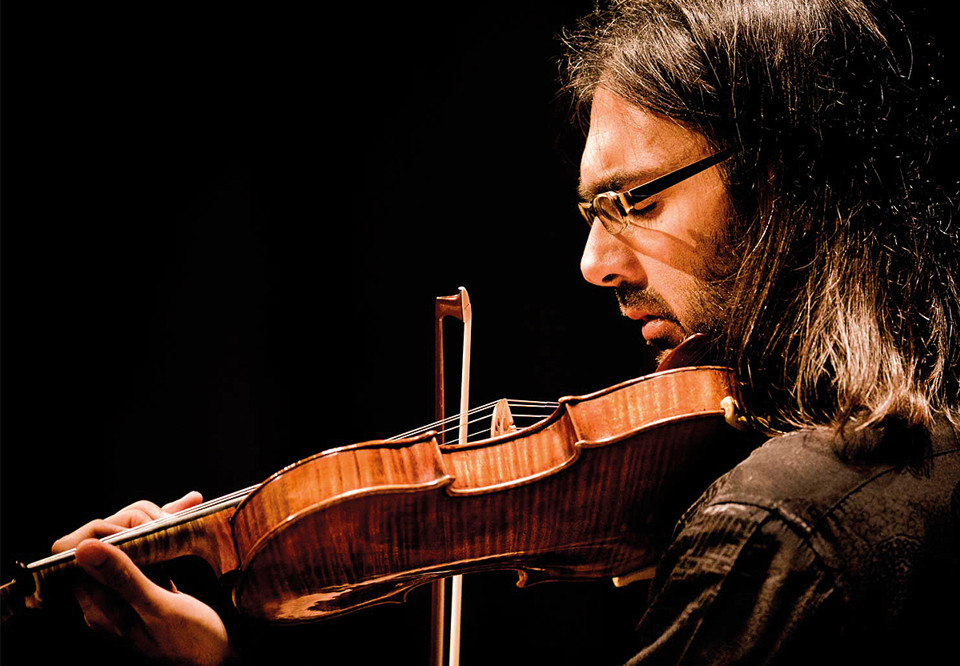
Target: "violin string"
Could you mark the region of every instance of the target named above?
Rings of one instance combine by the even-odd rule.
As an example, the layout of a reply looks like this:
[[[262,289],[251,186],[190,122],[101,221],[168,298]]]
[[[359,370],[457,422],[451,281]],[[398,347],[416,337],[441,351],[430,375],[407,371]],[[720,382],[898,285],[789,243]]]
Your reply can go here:
[[[392,440],[415,436],[433,430],[443,433],[459,428],[460,417],[459,413],[400,434],[390,438]],[[491,413],[500,401],[496,400],[471,409],[467,412],[468,416],[472,417],[478,414],[484,414],[478,418],[469,419],[468,423],[475,423]],[[526,407],[538,407],[555,409],[558,402],[525,400],[511,400],[506,401],[511,405],[517,404]],[[527,417],[543,417],[540,415],[528,415]]]
[[[183,510],[154,519],[133,527],[127,528],[116,533],[100,538],[101,542],[110,543],[124,541],[144,535],[178,523],[187,522],[195,517],[215,512],[239,503],[245,497],[259,486],[255,485],[228,494]],[[70,559],[75,555],[75,548],[36,561],[26,566],[30,568],[39,568]]]
[[[101,538],[103,542],[110,543],[126,540],[157,531],[175,523],[185,522],[197,516],[215,512],[239,503],[244,498],[258,488],[262,484],[255,484],[174,513],[165,515],[147,522]],[[461,416],[457,414],[391,437],[387,441],[402,439],[440,428],[439,433],[443,434],[459,428]],[[490,417],[500,400],[496,400],[468,410],[468,425],[474,424]],[[555,409],[559,403],[548,401],[520,400],[507,399],[508,406],[521,406],[525,408]],[[41,567],[74,557],[75,549],[71,549],[32,563],[28,567]],[[549,415],[536,413],[511,414],[515,418],[527,418],[542,419]],[[482,432],[492,433],[492,427]]]
[[[176,520],[181,520],[216,509],[226,508],[235,503],[237,499],[245,497],[260,486],[257,484],[202,503],[184,510],[107,537],[114,540],[131,536],[130,532],[135,531],[146,533]],[[455,415],[390,438],[394,440],[429,431],[439,425],[456,423],[455,426],[443,428],[440,432],[445,433],[459,428],[459,415]],[[509,399],[507,404],[545,409],[554,409],[558,403],[549,401],[519,400]],[[481,414],[478,418],[469,419],[468,423],[473,424],[489,416],[482,412],[491,412],[500,401],[493,401],[472,409],[467,413],[475,416]],[[514,414],[515,418],[544,418],[543,414]]]
[[[493,414],[493,409],[496,403],[492,403],[489,405],[485,406],[489,413],[483,413],[477,418],[468,419],[468,425],[472,425],[479,422],[483,422],[490,418]],[[533,418],[540,419],[545,418],[545,414],[511,414],[515,418]],[[442,435],[449,432],[458,430],[460,426],[459,420],[455,423],[439,431]],[[472,436],[474,437],[492,432],[492,426],[483,430],[479,433],[474,433]],[[460,417],[454,417],[445,421],[452,422]],[[546,402],[543,407],[549,406]],[[471,410],[471,415],[476,410]]]
[[[389,438],[389,440],[400,439],[413,436],[443,427],[450,423],[456,422],[459,423],[460,415],[456,414],[419,427]],[[488,410],[495,406],[497,401],[495,401],[471,409],[466,414],[473,415],[484,410]],[[449,429],[441,429],[440,432],[445,432]]]

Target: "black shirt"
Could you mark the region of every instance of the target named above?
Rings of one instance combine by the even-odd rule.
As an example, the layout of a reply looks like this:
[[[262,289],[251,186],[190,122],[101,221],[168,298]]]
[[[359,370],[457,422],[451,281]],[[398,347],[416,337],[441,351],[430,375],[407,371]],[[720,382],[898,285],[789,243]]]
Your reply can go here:
[[[771,439],[715,483],[681,520],[674,541],[661,562],[651,590],[651,603],[638,628],[644,648],[629,664],[807,664],[960,663],[960,451],[956,429],[942,421],[921,454],[877,462],[882,452],[909,448],[889,431],[868,433],[871,448],[879,452],[872,462],[847,463],[835,453],[836,434],[827,430],[802,431]]]

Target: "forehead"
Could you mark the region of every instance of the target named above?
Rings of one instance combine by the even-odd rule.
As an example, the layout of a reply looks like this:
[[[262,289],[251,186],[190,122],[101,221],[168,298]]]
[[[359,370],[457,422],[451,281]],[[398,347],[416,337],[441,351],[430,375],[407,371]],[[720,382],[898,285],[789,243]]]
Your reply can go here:
[[[689,163],[707,154],[708,145],[704,137],[672,120],[637,107],[604,88],[598,88],[592,104],[590,127],[581,162],[580,194],[586,198],[603,191],[625,189],[659,176]]]

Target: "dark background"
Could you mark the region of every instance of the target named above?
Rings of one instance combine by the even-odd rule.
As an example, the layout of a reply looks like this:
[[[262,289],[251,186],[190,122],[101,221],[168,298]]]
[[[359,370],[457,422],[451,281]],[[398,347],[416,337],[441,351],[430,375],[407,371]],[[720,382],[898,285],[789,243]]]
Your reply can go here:
[[[142,497],[165,503],[195,488],[210,498],[261,480],[281,467],[322,449],[392,435],[433,419],[433,300],[466,285],[474,305],[472,403],[503,396],[542,399],[587,392],[651,370],[638,330],[619,318],[611,296],[583,283],[577,266],[585,229],[573,207],[580,137],[568,126],[566,101],[557,98],[558,33],[592,4],[541,0],[519,3],[355,5],[333,10],[285,10],[272,5],[70,5],[4,12],[3,30],[2,457],[0,472],[3,580],[13,577],[12,562],[42,558],[57,537]],[[462,663],[620,663],[630,652],[630,632],[643,610],[643,585],[616,591],[608,582],[515,589],[513,573],[467,577]],[[405,606],[375,609],[323,625],[252,634],[285,656],[308,646],[317,661],[424,663],[427,641],[425,594],[416,591]],[[2,629],[2,658],[7,665],[95,652],[105,663],[128,663],[129,655],[77,629],[69,616],[16,618]]]

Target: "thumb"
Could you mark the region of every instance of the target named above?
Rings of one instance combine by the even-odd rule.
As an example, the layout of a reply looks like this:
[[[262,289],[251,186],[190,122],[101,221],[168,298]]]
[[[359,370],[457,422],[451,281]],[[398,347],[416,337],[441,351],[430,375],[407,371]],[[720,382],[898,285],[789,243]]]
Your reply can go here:
[[[78,565],[98,582],[111,589],[136,610],[149,610],[153,605],[155,592],[163,590],[151,581],[133,562],[126,554],[114,546],[95,539],[88,539],[81,542],[76,548],[75,555]]]

